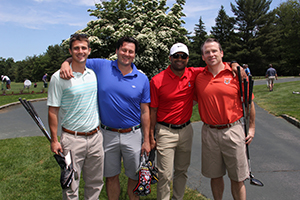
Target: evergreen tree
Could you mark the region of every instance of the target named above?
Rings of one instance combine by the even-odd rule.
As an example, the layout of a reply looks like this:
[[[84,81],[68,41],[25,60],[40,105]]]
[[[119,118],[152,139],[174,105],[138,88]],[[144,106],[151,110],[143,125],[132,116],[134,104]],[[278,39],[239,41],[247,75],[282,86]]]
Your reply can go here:
[[[223,5],[221,5],[221,9],[219,10],[217,18],[215,20],[216,24],[217,25],[212,27],[212,29],[211,33],[215,39],[216,38],[219,41],[222,47],[224,52],[224,56],[223,61],[227,61],[236,60],[235,52],[237,51],[239,45],[238,44],[238,38],[234,31],[235,20],[234,18],[227,15]]]
[[[299,52],[294,49],[298,49],[300,45],[300,1],[290,0],[283,3],[275,10],[277,18],[276,21],[276,26],[277,30],[280,34],[280,38],[279,42],[280,48],[278,52],[277,56],[281,56],[277,66],[275,64],[278,74],[285,75],[299,75],[300,71],[300,61]]]
[[[264,60],[267,56],[262,50],[261,44],[267,38],[265,38],[268,33],[266,28],[270,23],[270,14],[268,13],[270,5],[272,1],[270,0],[258,0],[254,1],[250,0],[235,0],[237,7],[231,3],[231,7],[232,11],[236,17],[237,34],[240,39],[238,45],[236,45],[238,49],[235,53],[235,56],[240,63],[248,63],[253,75],[260,75],[264,73]],[[260,31],[265,28],[265,34],[261,34]]]
[[[188,66],[192,66],[197,67],[204,66],[206,65],[204,61],[202,59],[201,45],[203,44],[207,37],[207,33],[205,30],[204,21],[203,23],[202,18],[200,15],[199,24],[195,24],[195,28],[194,29],[195,35],[189,37],[191,42],[189,49],[190,54],[189,57],[189,61]]]

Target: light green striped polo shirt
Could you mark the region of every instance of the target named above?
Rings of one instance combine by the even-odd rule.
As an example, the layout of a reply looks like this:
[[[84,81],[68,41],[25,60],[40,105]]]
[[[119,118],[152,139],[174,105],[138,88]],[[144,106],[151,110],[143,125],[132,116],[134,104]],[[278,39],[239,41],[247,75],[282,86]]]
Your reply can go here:
[[[87,132],[92,130],[96,128],[99,124],[99,114],[97,96],[97,81],[95,73],[91,70],[86,67],[83,74],[77,72],[73,72],[74,77],[69,80],[65,80],[59,77],[60,70],[57,71],[52,75],[48,91],[48,96],[47,105],[54,107],[60,107],[61,125],[65,128],[74,131],[83,132]]]

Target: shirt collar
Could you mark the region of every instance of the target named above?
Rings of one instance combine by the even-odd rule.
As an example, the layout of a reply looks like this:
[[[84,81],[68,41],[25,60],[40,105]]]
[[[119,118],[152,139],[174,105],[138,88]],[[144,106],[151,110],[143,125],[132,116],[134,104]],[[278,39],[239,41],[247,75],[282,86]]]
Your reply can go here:
[[[232,69],[227,62],[223,62],[223,63],[225,66],[223,70],[220,71],[230,70],[228,71],[232,72]],[[204,72],[205,74],[209,72],[210,73],[208,69],[208,66],[206,66],[204,70]]]
[[[181,76],[183,77],[179,77],[176,75],[174,73],[171,69],[171,65],[170,64],[166,70],[167,74],[173,79],[177,77],[179,78],[183,78],[188,76],[186,75],[187,71],[185,67],[185,71],[183,75]]]
[[[72,72],[75,77],[79,77],[83,75],[85,76],[86,74],[90,74],[90,72],[91,74],[90,69],[88,69],[85,65],[84,72],[83,74],[79,72],[73,72],[75,71]],[[70,65],[70,66],[72,70],[72,62]]]
[[[133,71],[125,76],[137,76],[138,72],[139,72],[136,67],[132,62],[131,64],[132,70]],[[112,67],[113,67],[117,70],[121,72],[118,67],[118,59],[112,62]]]

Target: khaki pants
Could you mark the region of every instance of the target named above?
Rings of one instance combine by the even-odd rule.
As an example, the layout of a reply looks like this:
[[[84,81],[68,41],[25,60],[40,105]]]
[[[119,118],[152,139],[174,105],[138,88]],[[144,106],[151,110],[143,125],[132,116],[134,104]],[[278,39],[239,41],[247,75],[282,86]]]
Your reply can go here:
[[[186,127],[182,129],[172,129],[162,125],[158,124],[156,126],[157,130],[156,134],[157,148],[157,159],[158,175],[159,181],[157,184],[157,200],[170,200],[170,183],[173,176],[173,195],[172,199],[181,200],[183,199],[187,178],[187,171],[190,164],[191,150],[192,146],[193,130],[191,124]]]
[[[99,130],[98,132],[90,136],[76,136],[62,131],[61,143],[65,155],[71,149],[74,168],[76,169],[78,175],[78,179],[76,180],[73,178],[70,188],[62,190],[63,195],[63,199],[79,199],[78,191],[79,189],[80,174],[82,173],[85,184],[84,189],[84,199],[94,200],[98,199],[103,186],[103,173],[104,153],[102,144],[103,142],[103,138],[102,134]]]

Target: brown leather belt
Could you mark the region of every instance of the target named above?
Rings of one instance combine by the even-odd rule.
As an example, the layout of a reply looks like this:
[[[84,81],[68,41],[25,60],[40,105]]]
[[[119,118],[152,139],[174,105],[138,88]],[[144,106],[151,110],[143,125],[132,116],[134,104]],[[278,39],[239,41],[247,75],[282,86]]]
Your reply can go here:
[[[163,122],[157,122],[160,124],[168,127],[174,129],[181,129],[185,127],[190,124],[190,120],[186,122],[186,123],[178,125],[170,124]]]
[[[98,127],[88,132],[78,132],[66,129],[67,128],[62,127],[62,130],[65,132],[75,135],[83,135],[88,136],[92,135],[97,132],[100,128],[99,125]]]
[[[106,126],[101,123],[100,127],[101,125],[101,129],[102,128],[106,130],[107,130],[120,133],[127,133],[132,131],[135,130],[139,129],[141,126],[140,124],[136,126],[124,129],[120,128],[119,129],[115,128],[113,128]]]
[[[205,125],[206,125],[211,128],[220,129],[230,128],[231,127],[237,124],[241,123],[241,119],[238,120],[234,122],[229,124],[219,125],[210,125],[205,123]]]

